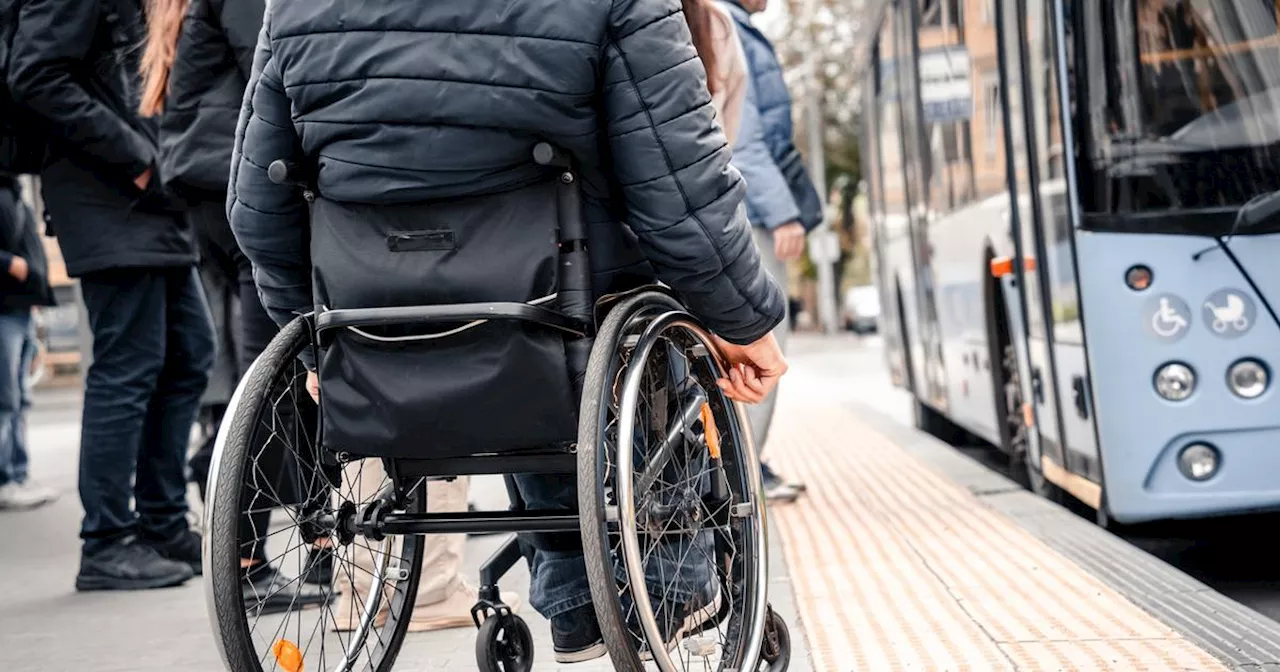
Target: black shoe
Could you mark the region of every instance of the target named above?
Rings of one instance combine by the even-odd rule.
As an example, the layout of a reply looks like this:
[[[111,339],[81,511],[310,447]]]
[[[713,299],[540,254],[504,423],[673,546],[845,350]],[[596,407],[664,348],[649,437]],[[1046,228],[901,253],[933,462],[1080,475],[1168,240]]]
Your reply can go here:
[[[161,556],[167,559],[187,564],[197,577],[202,575],[202,559],[201,536],[193,530],[187,529],[175,537],[165,540],[158,540],[144,537],[141,542],[151,547]]]
[[[303,582],[314,585],[323,586],[331,586],[334,578],[334,554],[331,547],[318,547],[312,546],[308,552],[306,568],[303,574]]]
[[[553,645],[556,662],[563,664],[579,663],[603,657],[607,652],[593,606],[587,605],[550,618]]]
[[[189,565],[162,557],[154,548],[138,541],[136,537],[129,537],[90,555],[82,555],[80,570],[76,580],[76,590],[81,591],[108,590],[138,590],[170,587],[182,584],[193,577],[194,573]]]
[[[332,597],[331,591],[294,579],[288,578],[271,565],[264,562],[246,570],[242,582],[242,592],[246,613],[257,615],[275,614],[298,610],[327,603]]]

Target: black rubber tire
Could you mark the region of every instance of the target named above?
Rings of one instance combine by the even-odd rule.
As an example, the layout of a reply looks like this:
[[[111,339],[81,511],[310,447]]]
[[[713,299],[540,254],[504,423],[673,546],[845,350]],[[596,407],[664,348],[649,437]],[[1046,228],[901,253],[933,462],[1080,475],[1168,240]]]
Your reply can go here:
[[[309,320],[299,317],[281,330],[255,362],[234,394],[224,422],[221,452],[216,454],[210,488],[211,501],[206,505],[206,533],[204,559],[204,573],[209,601],[209,610],[216,641],[231,672],[263,672],[262,656],[255,648],[244,609],[237,530],[240,517],[240,497],[250,443],[277,379],[293,366],[304,348],[310,347]],[[377,659],[362,667],[377,672],[391,672],[407,631],[414,599],[399,599],[405,595],[416,595],[422,569],[423,542],[421,537],[406,537],[402,558],[410,567],[407,577],[398,582],[388,618],[379,638],[383,645]],[[425,510],[425,497],[418,496],[411,510]]]
[[[624,617],[615,571],[613,551],[607,531],[603,450],[602,442],[609,417],[609,407],[603,400],[616,394],[615,381],[621,366],[618,354],[622,340],[633,336],[632,321],[684,309],[670,295],[650,290],[622,301],[609,312],[596,337],[586,375],[580,417],[578,451],[579,514],[587,572],[599,625],[614,668],[623,672],[638,672],[647,668],[641,660],[635,639]],[[726,470],[737,483],[737,493],[760,492],[759,470],[753,453],[743,454],[749,444],[733,413],[735,408],[714,385],[707,390],[711,396],[708,402],[721,428],[723,459]],[[761,528],[758,547],[745,561],[744,577],[754,576],[758,581],[745,589],[744,605],[767,597],[767,577],[755,574],[767,543],[767,531]],[[758,621],[750,611],[739,615],[738,624],[725,626],[728,631],[759,632],[765,628],[767,613],[761,610]],[[737,669],[741,661],[727,662],[722,659],[719,665]],[[750,502],[763,508],[761,501],[748,497]],[[741,658],[745,651],[739,651],[730,658]],[[748,540],[740,547],[745,549],[754,543]],[[674,332],[684,327],[666,327]],[[633,356],[629,365],[637,364]]]
[[[530,629],[521,617],[514,614],[496,615],[485,620],[479,629],[476,640],[476,653],[478,668],[481,672],[528,672],[532,669],[534,661],[534,644]]]
[[[770,608],[769,621],[766,627],[766,640],[765,651],[762,655],[762,660],[768,664],[767,672],[784,672],[788,669],[792,653],[792,646],[789,629],[782,616]],[[776,649],[772,651],[769,642],[770,635],[776,637]]]
[[[661,310],[682,310],[681,305],[670,296],[657,292],[645,292],[627,299],[611,309],[596,335],[585,378],[579,425],[578,460],[579,511],[586,568],[594,597],[596,586],[613,586],[615,582],[612,563],[612,551],[605,531],[603,482],[604,463],[600,458],[600,441],[608,410],[599,392],[615,373],[616,352],[619,348],[621,335],[631,316],[649,306]],[[620,603],[613,589],[614,599],[593,599],[595,611],[605,643],[632,640]],[[610,647],[611,661],[618,672],[641,672],[645,667],[636,650],[624,655]]]

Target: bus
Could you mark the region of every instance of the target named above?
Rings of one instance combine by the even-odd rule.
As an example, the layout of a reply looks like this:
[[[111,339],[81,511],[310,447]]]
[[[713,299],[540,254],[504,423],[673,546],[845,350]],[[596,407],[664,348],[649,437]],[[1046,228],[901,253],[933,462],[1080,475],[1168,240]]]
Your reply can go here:
[[[1199,519],[1280,510],[1280,400],[1271,386],[1280,357],[1280,133],[1280,0],[879,0],[867,9],[874,30],[861,69],[862,152],[870,202],[875,281],[881,294],[885,354],[894,383],[913,394],[917,427],[943,438],[975,436],[1005,451],[1038,495],[1063,500],[1067,494],[1095,509],[1101,524]]]

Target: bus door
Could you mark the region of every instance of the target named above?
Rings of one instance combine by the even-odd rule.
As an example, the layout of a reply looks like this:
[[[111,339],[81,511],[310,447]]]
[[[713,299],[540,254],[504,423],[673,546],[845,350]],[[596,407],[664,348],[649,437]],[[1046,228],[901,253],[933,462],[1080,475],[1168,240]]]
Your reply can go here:
[[[1068,148],[1076,143],[1071,122],[1069,99],[1064,105],[1062,74],[1074,72],[1075,45],[1072,12],[1081,7],[1092,9],[1098,5],[1071,0],[1024,0],[1027,12],[1028,52],[1024,68],[1034,104],[1028,110],[1036,135],[1032,145],[1038,198],[1037,226],[1043,245],[1039,255],[1049,327],[1048,338],[1053,356],[1064,462],[1060,463],[1070,477],[1069,492],[1096,508],[1100,505],[1101,462],[1099,456],[1079,294],[1075,248],[1077,185],[1073,152]],[[1091,485],[1074,476],[1084,477]]]
[[[1002,80],[1006,87],[1009,121],[1006,125],[1006,138],[1012,157],[1010,183],[1013,198],[1007,219],[1020,228],[1017,242],[1028,352],[1030,381],[1031,403],[1034,410],[1036,439],[1029,442],[1027,459],[1039,467],[1040,455],[1035,454],[1037,447],[1049,461],[1061,468],[1066,464],[1064,452],[1051,338],[1050,302],[1045,288],[1049,287],[1047,263],[1040,263],[1046,246],[1037,206],[1040,200],[1036,194],[1035,153],[1027,138],[1036,138],[1036,120],[1030,115],[1036,108],[1032,96],[1026,64],[1029,52],[1035,45],[1027,43],[1029,35],[1026,2],[1043,6],[1046,0],[1002,0],[1000,4],[1001,20]]]
[[[898,4],[900,14],[896,39],[898,71],[900,75],[900,108],[907,203],[915,276],[918,328],[914,333],[917,337],[910,344],[912,365],[918,382],[923,383],[915,392],[918,399],[943,412],[948,411],[948,397],[933,265],[933,247],[929,234],[929,226],[932,220],[928,189],[931,157],[924,141],[923,105],[920,97],[919,48],[918,38],[922,5],[928,5],[939,0],[907,0]]]

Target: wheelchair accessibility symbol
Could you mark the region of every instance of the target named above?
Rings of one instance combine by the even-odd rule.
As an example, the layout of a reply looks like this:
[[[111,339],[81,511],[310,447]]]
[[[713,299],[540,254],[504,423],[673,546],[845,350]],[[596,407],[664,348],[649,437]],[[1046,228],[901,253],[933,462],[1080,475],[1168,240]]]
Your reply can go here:
[[[1191,311],[1188,305],[1179,297],[1172,295],[1164,295],[1151,298],[1147,303],[1144,312],[1147,327],[1154,335],[1163,340],[1170,341],[1176,341],[1183,337],[1190,328]]]
[[[1214,334],[1226,338],[1235,338],[1247,332],[1256,319],[1256,310],[1252,301],[1245,293],[1231,289],[1222,289],[1213,294],[1204,302],[1203,313],[1205,322]]]

